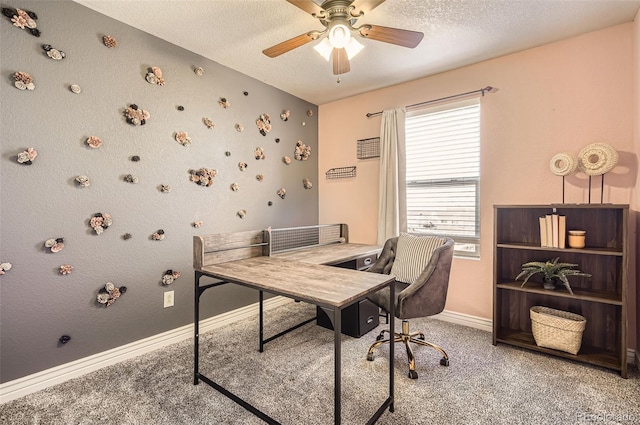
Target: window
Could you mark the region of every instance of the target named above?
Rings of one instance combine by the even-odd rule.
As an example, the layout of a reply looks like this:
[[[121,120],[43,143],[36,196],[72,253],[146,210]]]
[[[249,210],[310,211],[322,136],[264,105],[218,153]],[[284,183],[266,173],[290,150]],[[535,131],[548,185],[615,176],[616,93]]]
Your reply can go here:
[[[473,100],[417,111],[408,115],[406,119],[406,182],[407,222],[408,232],[416,234],[446,235],[455,240],[455,255],[479,257],[479,191],[480,169],[480,104],[477,98]]]

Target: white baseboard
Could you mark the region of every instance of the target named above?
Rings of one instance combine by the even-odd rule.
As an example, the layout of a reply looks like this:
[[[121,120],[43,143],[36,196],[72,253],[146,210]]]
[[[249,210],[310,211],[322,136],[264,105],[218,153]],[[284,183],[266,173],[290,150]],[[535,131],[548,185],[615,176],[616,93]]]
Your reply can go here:
[[[432,317],[440,320],[465,326],[489,332],[492,332],[493,328],[492,320],[470,315],[445,310],[445,311]]]
[[[77,360],[5,383],[0,384],[0,404],[22,397],[46,388],[123,361],[193,337],[193,323],[181,327]],[[205,333],[243,319],[253,317],[258,313],[259,304],[256,303],[200,321],[200,334]],[[294,301],[288,298],[278,296],[264,300],[265,311]]]

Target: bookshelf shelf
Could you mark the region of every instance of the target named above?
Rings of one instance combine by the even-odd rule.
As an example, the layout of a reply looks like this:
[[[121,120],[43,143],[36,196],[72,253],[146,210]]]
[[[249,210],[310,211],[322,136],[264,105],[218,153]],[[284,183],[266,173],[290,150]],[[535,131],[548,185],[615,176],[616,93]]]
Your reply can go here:
[[[559,253],[569,253],[592,254],[599,255],[622,256],[623,252],[616,249],[604,248],[591,248],[587,247],[579,249],[569,248],[554,248],[550,247],[534,246],[522,243],[511,243],[509,244],[497,244],[497,248],[505,248],[529,250],[545,251]]]
[[[504,343],[608,368],[619,371],[622,377],[627,378],[627,325],[628,211],[628,205],[600,204],[556,204],[552,205],[494,205],[494,293],[493,344]],[[537,346],[532,335],[529,309],[536,304],[579,314],[587,319],[580,351],[575,355]],[[546,261],[559,256],[561,262],[578,264],[579,269],[593,277],[570,276],[569,280],[574,295],[563,289],[545,290],[537,276],[532,277],[525,286],[515,280],[523,264],[530,261]],[[539,218],[554,213],[566,217],[566,231],[574,229],[586,230],[586,247],[581,249],[541,246],[542,240]]]
[[[582,345],[580,351],[577,355],[537,346],[532,334],[527,332],[513,331],[509,329],[503,329],[501,335],[497,342],[504,343],[556,356],[594,365],[608,368],[622,372],[620,365],[620,360],[616,351],[603,349],[597,347]]]
[[[614,305],[622,305],[622,300],[620,294],[597,291],[574,290],[574,295],[563,289],[551,290],[544,289],[540,284],[527,282],[527,284],[522,288],[522,282],[514,282],[512,283],[500,283],[496,285],[500,289],[539,294],[550,297],[556,297],[597,302],[606,303]]]

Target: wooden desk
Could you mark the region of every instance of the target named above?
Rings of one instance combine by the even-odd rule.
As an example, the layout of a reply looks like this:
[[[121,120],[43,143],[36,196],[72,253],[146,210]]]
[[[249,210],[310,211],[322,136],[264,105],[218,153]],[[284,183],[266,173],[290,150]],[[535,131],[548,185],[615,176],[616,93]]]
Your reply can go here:
[[[341,424],[341,315],[344,308],[387,286],[391,292],[390,296],[394,298],[394,279],[387,275],[368,273],[276,257],[259,256],[207,265],[195,270],[194,356],[194,385],[201,380],[253,413],[269,424],[279,424],[279,422],[219,385],[199,372],[199,297],[205,289],[227,283],[234,283],[260,290],[260,338],[262,342],[263,324],[262,291],[311,303],[331,310],[333,314],[334,332],[334,424]],[[389,396],[372,416],[368,423],[373,424],[388,407],[392,413],[394,409],[394,344],[390,344],[389,378]],[[199,281],[204,275],[221,281],[200,287]],[[390,325],[392,330],[394,325],[394,312],[390,311]]]
[[[329,265],[357,270],[365,270],[374,264],[381,249],[379,246],[350,243],[338,243],[329,245],[301,248],[277,253],[272,255],[279,258],[308,263]],[[379,308],[369,300],[365,299],[355,303],[343,310],[342,319],[342,330],[343,334],[359,338],[379,325]],[[320,326],[333,330],[333,322],[331,316],[331,312],[317,306],[316,323]]]
[[[359,271],[316,264],[299,262],[281,258],[262,256],[227,262],[203,267],[200,272],[208,276],[275,294],[284,296],[324,307],[341,309],[387,286],[394,280],[392,276],[373,273],[363,273]]]

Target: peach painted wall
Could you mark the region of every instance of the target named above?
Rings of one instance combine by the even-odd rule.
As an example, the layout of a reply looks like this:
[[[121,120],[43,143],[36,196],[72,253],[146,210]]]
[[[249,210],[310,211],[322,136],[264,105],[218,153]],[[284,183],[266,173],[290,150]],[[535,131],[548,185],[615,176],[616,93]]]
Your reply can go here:
[[[367,119],[364,114],[478,89],[489,85],[499,88],[498,93],[486,95],[481,102],[481,255],[479,260],[455,258],[446,309],[452,311],[488,319],[492,318],[493,204],[546,204],[562,202],[562,180],[550,172],[548,162],[554,154],[564,151],[579,152],[584,146],[597,141],[611,143],[620,153],[619,165],[605,178],[604,202],[629,204],[637,191],[638,169],[637,159],[638,147],[634,140],[633,44],[634,24],[628,23],[406,83],[319,106],[319,218],[321,223],[345,222],[349,224],[351,242],[376,243],[378,159],[356,160],[356,140],[379,135],[380,117]],[[566,202],[583,203],[589,198],[586,176],[575,175],[567,178]],[[328,168],[357,165],[357,177],[348,179],[327,180],[323,174]],[[599,182],[595,180],[592,201],[600,200]],[[630,322],[631,343],[635,346],[635,325]]]

